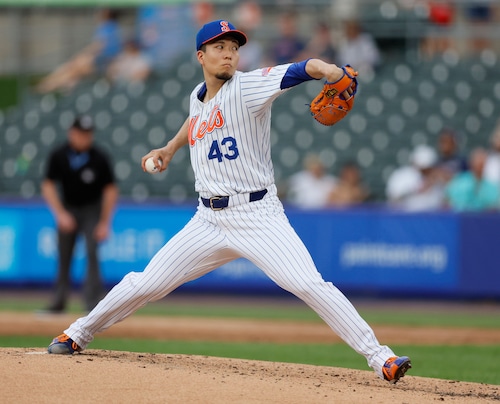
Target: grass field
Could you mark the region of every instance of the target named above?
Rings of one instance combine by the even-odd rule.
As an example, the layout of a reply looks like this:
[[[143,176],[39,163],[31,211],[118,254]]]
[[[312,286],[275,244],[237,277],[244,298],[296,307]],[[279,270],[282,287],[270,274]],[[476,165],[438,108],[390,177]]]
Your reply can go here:
[[[365,359],[353,351],[346,344],[281,344],[259,343],[166,341],[131,339],[97,338],[89,348],[96,349],[107,349],[139,352],[191,354],[332,366],[368,370]],[[500,342],[493,345],[430,346],[426,345],[390,345],[395,351],[410,356],[414,365],[411,375],[500,385]],[[445,308],[417,307],[394,305],[377,306],[361,305],[360,312],[369,323],[385,325],[468,327],[476,327],[479,333],[483,329],[500,329],[499,310],[494,304],[493,310],[472,310],[456,308],[452,310]],[[307,307],[300,304],[276,304],[261,302],[257,304],[241,302],[231,305],[226,302],[198,303],[188,299],[174,304],[152,303],[134,315],[191,316],[267,319],[283,319],[305,322],[317,322],[321,321],[314,312]],[[0,336],[0,347],[45,347],[52,336]],[[22,299],[0,298],[0,311],[5,310],[32,311],[44,306],[44,300],[20,298]],[[72,302],[71,311],[78,312],[78,302]]]

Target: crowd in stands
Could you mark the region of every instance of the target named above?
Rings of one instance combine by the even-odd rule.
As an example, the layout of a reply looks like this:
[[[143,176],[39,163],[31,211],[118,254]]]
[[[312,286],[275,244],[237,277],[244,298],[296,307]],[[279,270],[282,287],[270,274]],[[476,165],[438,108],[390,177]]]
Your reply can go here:
[[[494,166],[498,160],[498,150],[495,141],[500,135],[500,123],[491,137],[491,148],[475,147],[465,157],[460,151],[458,134],[446,127],[440,134],[436,148],[430,145],[420,145],[415,148],[411,157],[411,165],[395,170],[389,179],[387,185],[387,199],[395,206],[407,211],[429,211],[443,209],[448,209],[456,211],[481,211],[498,210],[500,206],[500,184],[498,167],[486,170],[487,166]]]
[[[305,23],[297,7],[285,6],[273,17],[272,26],[264,18],[263,4],[256,0],[243,0],[235,3],[228,16],[225,8],[224,17],[229,18],[250,36],[252,45],[242,49],[240,70],[248,70],[263,66],[297,61],[314,55],[341,65],[349,63],[357,67],[360,72],[375,69],[383,62],[382,54],[372,33],[364,29],[360,16],[366,4],[359,0],[332,0],[330,8],[326,8],[322,20]],[[123,28],[120,24],[120,10],[111,8],[99,10],[94,34],[90,44],[41,80],[37,88],[39,92],[70,91],[81,79],[91,74],[110,74],[108,70],[111,63],[119,59],[130,60],[130,50],[125,44],[135,44],[134,59],[141,59],[140,65],[148,65],[148,74],[141,73],[140,77],[147,77],[150,72],[167,68],[176,64],[180,58],[192,52],[191,39],[205,22],[222,17],[212,2],[204,0],[179,4],[147,4],[137,7],[132,37],[124,39]],[[410,8],[426,22],[420,45],[420,54],[425,59],[450,50],[457,51],[460,43],[468,43],[467,51],[478,52],[491,47],[491,37],[488,33],[500,16],[500,7],[489,1],[457,2],[445,0],[397,1],[400,8]],[[473,33],[466,42],[454,32],[459,23],[463,32]]]
[[[82,80],[92,75],[106,77],[112,82],[145,81],[152,72],[160,72],[173,66],[181,59],[192,53],[193,46],[191,40],[202,25],[211,20],[218,18],[214,4],[207,0],[176,5],[145,5],[138,8],[136,13],[134,35],[126,39],[120,24],[120,12],[114,9],[103,9],[98,11],[96,28],[89,45],[74,55],[71,59],[57,67],[39,81],[35,89],[42,94],[57,91],[69,92]],[[358,66],[360,71],[375,68],[380,62],[380,53],[374,38],[368,33],[363,31],[361,25],[354,19],[339,22],[342,32],[337,36],[332,26],[323,21],[313,27],[314,31],[306,36],[299,28],[300,16],[295,9],[286,9],[277,16],[275,32],[270,45],[259,36],[264,27],[262,6],[256,0],[246,0],[237,3],[231,13],[232,20],[252,39],[247,46],[242,48],[239,69],[245,71],[252,70],[260,67],[297,61],[314,56],[339,64],[349,63]]]
[[[347,161],[342,164],[337,177],[329,173],[322,161],[319,155],[310,153],[306,156],[303,163],[303,169],[290,177],[286,184],[284,194],[286,200],[292,205],[304,209],[317,209],[329,207],[333,207],[342,208],[361,204],[370,200],[370,192],[367,186],[363,181],[360,168],[354,161]]]
[[[491,137],[490,147],[475,147],[465,157],[461,152],[458,134],[452,128],[444,128],[439,135],[436,146],[424,144],[417,145],[412,151],[407,165],[403,165],[392,172],[387,181],[385,199],[390,208],[408,212],[424,212],[446,210],[461,212],[495,211],[500,209],[500,120]],[[370,201],[370,192],[362,177],[360,169],[354,162],[346,162],[339,170],[338,178],[327,171],[318,155],[308,155],[304,162],[304,169],[292,176],[287,185],[286,199],[293,205],[303,209],[356,206]]]
[[[72,90],[82,79],[94,73],[104,75],[106,75],[109,67],[123,51],[123,42],[120,25],[118,20],[119,14],[116,10],[110,9],[99,10],[97,17],[98,21],[93,37],[88,45],[69,60],[56,68],[56,69],[42,79],[36,86],[36,90],[41,93],[46,93],[55,91],[68,92]]]
[[[474,32],[478,35],[472,35],[466,47],[469,51],[479,52],[491,47],[491,39],[487,31],[493,27],[499,11],[498,6],[492,1],[484,0],[465,2],[458,2],[447,0],[429,0],[422,3],[429,23],[429,27],[424,38],[421,43],[421,50],[424,58],[431,58],[438,54],[449,51],[456,52],[459,46],[458,42],[464,40],[461,38],[456,39],[453,31],[458,21],[463,19],[465,30]]]
[[[178,59],[193,51],[193,44],[188,42],[203,24],[218,17],[212,3],[202,1],[178,5],[150,5],[138,7],[135,36],[127,39],[123,37],[119,23],[119,14],[112,10],[101,11],[94,37],[89,45],[70,60],[57,68],[38,83],[36,90],[42,93],[57,91],[71,91],[81,79],[93,74],[102,75],[117,85],[134,81],[144,81],[154,72],[173,66]],[[459,133],[450,128],[443,128],[435,144],[419,144],[411,151],[407,164],[394,170],[387,180],[384,198],[392,208],[413,212],[446,209],[460,211],[494,210],[500,208],[500,124],[492,135],[490,147],[476,148],[463,155]],[[240,70],[250,70],[260,67],[318,57],[341,65],[349,63],[362,73],[374,71],[383,63],[383,55],[374,37],[364,29],[357,17],[357,1],[331,1],[334,19],[326,18],[315,25],[312,33],[305,36],[300,29],[300,16],[296,10],[285,9],[277,18],[272,46],[268,46],[258,35],[263,28],[263,12],[260,4],[253,0],[238,2],[233,11],[233,21],[253,39],[241,51]],[[304,162],[304,169],[290,178],[284,194],[289,203],[304,209],[353,206],[372,201],[374,197],[363,179],[361,169],[353,161],[345,161],[335,173],[329,173],[317,155],[309,155]],[[420,51],[425,58],[455,47],[450,32],[459,12],[473,27],[491,24],[497,11],[491,2],[470,6],[466,6],[446,1],[416,2],[424,7],[431,26],[421,43]],[[489,47],[488,38],[481,37],[475,39],[470,49],[480,50]]]
[[[45,77],[38,83],[37,90],[42,93],[57,91],[70,91],[80,80],[93,74],[112,76],[119,70],[123,70],[121,79],[144,80],[154,71],[161,71],[176,64],[180,58],[192,53],[191,39],[202,25],[208,21],[221,17],[212,2],[204,0],[174,5],[148,4],[138,7],[135,16],[134,34],[129,38],[124,38],[123,28],[120,24],[120,12],[116,9],[103,9],[98,11],[98,19],[93,37],[86,47]],[[314,55],[341,65],[349,63],[362,73],[375,69],[383,62],[382,53],[373,35],[365,29],[359,18],[364,3],[360,1],[332,1],[330,9],[321,20],[305,27],[300,14],[296,8],[283,7],[276,17],[271,28],[265,25],[262,5],[256,0],[242,0],[234,5],[229,17],[251,37],[250,46],[243,48],[239,70],[249,70],[264,66],[297,61]],[[475,53],[489,48],[492,43],[487,31],[499,18],[500,8],[487,1],[457,3],[452,1],[429,1],[401,2],[401,7],[412,7],[427,20],[426,31],[421,35],[420,54],[425,59],[447,51],[457,51],[458,46],[453,30],[460,20],[466,32],[473,32],[467,48]],[[133,59],[142,73],[135,74],[117,66]]]

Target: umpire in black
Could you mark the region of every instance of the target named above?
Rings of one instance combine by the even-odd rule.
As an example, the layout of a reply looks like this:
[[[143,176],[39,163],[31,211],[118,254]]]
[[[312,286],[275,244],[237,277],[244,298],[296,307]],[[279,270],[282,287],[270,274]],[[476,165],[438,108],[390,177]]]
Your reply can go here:
[[[55,218],[58,232],[58,273],[55,288],[55,293],[52,303],[45,312],[58,313],[65,310],[71,288],[70,271],[74,248],[78,235],[82,234],[85,239],[87,262],[87,272],[83,290],[86,310],[90,311],[101,300],[103,289],[99,266],[98,243],[108,238],[113,214],[118,197],[118,191],[110,159],[107,154],[94,145],[94,129],[92,117],[86,115],[76,117],[68,131],[68,140],[51,153],[47,163],[46,173],[41,186],[42,194]]]

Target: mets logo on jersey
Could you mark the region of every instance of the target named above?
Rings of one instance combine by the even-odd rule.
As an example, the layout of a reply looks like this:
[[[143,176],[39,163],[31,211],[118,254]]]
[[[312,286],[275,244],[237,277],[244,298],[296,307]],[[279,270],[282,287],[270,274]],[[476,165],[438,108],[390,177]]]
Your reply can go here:
[[[200,115],[197,115],[190,118],[189,127],[189,138],[190,146],[194,146],[195,142],[199,139],[203,139],[207,133],[211,133],[216,129],[224,127],[225,120],[221,110],[219,109],[219,105],[215,105],[210,114],[207,120],[204,120],[200,122],[196,131],[195,131]]]
[[[263,77],[264,77],[268,76],[270,72],[272,69],[272,67],[265,67],[267,68],[263,68],[261,72]]]

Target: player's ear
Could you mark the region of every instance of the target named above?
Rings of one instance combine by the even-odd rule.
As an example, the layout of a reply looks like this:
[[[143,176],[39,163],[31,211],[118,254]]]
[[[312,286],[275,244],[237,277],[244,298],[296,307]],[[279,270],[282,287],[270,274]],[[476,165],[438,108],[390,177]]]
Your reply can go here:
[[[204,54],[203,50],[198,50],[197,53],[197,59],[199,63],[203,65],[203,63],[205,52]]]

